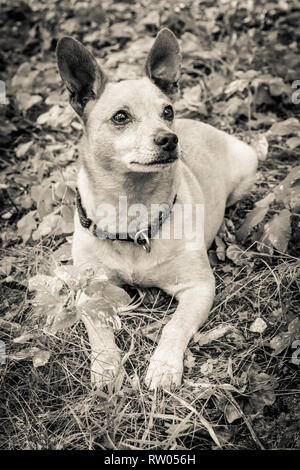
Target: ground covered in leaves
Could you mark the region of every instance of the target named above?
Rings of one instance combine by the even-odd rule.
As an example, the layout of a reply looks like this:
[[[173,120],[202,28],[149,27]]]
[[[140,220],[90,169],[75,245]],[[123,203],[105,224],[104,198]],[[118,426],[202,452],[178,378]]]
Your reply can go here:
[[[210,0],[181,2],[161,0],[149,2],[145,0],[61,1],[14,0],[2,6],[0,47],[1,123],[0,146],[1,249],[0,374],[1,397],[0,446],[5,449],[277,449],[300,447],[299,402],[300,321],[299,317],[300,169],[297,165],[300,153],[300,99],[296,80],[300,78],[299,47],[300,2],[296,1],[267,1],[238,2]],[[143,381],[147,363],[163,326],[176,305],[160,291],[153,289],[146,292],[127,291],[133,297],[133,308],[124,308],[125,299],[102,282],[101,292],[110,297],[111,319],[117,331],[117,342],[124,352],[124,370],[112,386],[102,391],[92,390],[89,377],[89,344],[74,300],[79,289],[96,288],[87,273],[75,275],[70,264],[70,244],[73,227],[74,195],[77,167],[77,144],[81,135],[81,126],[69,105],[55,63],[56,40],[63,35],[72,35],[90,48],[115,79],[141,76],[146,55],[157,32],[162,25],[171,28],[180,39],[183,55],[181,96],[176,105],[177,115],[202,120],[253,143],[261,158],[255,187],[248,198],[227,211],[224,223],[209,253],[217,282],[217,295],[210,318],[190,343],[186,353],[183,385],[179,390],[154,394],[146,390]]]

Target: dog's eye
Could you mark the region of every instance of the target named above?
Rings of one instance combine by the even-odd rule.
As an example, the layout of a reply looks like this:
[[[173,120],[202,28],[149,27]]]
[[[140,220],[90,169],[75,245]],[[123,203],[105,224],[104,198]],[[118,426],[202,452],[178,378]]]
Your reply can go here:
[[[174,118],[174,112],[172,106],[169,105],[165,107],[163,111],[163,118],[169,121],[172,121]]]
[[[112,120],[114,123],[119,124],[124,124],[130,121],[130,117],[127,112],[123,110],[119,110],[113,115]]]

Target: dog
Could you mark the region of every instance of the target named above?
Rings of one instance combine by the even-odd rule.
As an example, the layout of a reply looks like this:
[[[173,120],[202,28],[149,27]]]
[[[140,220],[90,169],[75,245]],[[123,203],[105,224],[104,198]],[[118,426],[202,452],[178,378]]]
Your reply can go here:
[[[79,267],[92,263],[95,267],[104,266],[110,282],[118,286],[130,285],[148,287],[158,287],[178,300],[178,306],[172,317],[164,327],[158,344],[149,364],[145,378],[146,386],[152,390],[159,388],[168,389],[178,387],[182,381],[184,353],[191,338],[208,317],[215,295],[215,279],[206,253],[222,223],[225,209],[247,194],[254,181],[257,167],[257,154],[251,147],[234,137],[207,124],[189,119],[175,119],[172,103],[178,94],[181,62],[181,51],[176,36],[165,27],[159,32],[147,57],[144,78],[115,82],[109,79],[94,57],[80,42],[69,37],[60,38],[57,47],[57,61],[60,74],[70,96],[70,103],[81,120],[84,129],[78,177],[78,194],[72,250],[74,265]],[[117,376],[121,361],[121,353],[115,342],[113,329],[86,315],[84,319],[91,346],[91,381],[98,387],[102,387]],[[197,230],[177,236],[161,237],[164,227],[177,225],[175,206],[181,208],[192,207],[191,218],[194,223],[197,213],[196,208],[202,208],[203,236],[199,238]],[[115,220],[124,222],[124,211],[119,200],[125,197],[128,208],[139,206],[147,209],[140,211],[139,230],[118,231]],[[99,206],[113,208],[106,217],[104,226],[99,219]],[[128,210],[127,217],[130,225],[135,220],[134,213]],[[151,213],[151,229],[147,216]]]

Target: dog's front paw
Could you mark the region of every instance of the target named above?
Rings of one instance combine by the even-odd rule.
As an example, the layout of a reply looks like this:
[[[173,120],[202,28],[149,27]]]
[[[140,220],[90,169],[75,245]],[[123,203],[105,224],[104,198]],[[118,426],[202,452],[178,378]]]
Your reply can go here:
[[[183,369],[183,359],[175,355],[171,350],[163,348],[158,347],[155,352],[150,361],[149,367],[146,376],[145,380],[146,384],[149,389],[153,390],[157,388],[162,388],[168,390],[175,388],[180,386],[182,377]]]
[[[98,353],[92,352],[91,359],[91,382],[94,387],[98,388],[102,388],[107,385],[113,382],[118,375],[120,371],[121,367],[121,354],[117,351],[106,353]]]

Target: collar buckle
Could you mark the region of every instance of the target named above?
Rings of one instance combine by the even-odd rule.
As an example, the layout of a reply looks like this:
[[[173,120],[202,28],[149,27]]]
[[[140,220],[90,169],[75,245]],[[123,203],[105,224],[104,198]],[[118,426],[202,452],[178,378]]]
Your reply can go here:
[[[138,231],[137,231],[134,237],[134,244],[137,246],[142,246],[147,253],[150,253],[151,249],[151,246],[148,234],[148,229],[142,229]]]
[[[92,221],[89,227],[88,230],[92,235],[95,235],[97,227],[97,225],[93,222]]]

